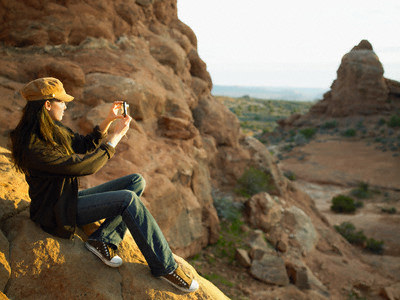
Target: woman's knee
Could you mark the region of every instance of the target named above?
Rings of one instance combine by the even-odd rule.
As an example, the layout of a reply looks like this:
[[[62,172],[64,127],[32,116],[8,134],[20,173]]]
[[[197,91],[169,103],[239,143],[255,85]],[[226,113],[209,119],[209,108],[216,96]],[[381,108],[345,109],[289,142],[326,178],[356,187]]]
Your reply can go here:
[[[122,206],[123,206],[124,210],[125,209],[130,206],[134,203],[136,197],[137,197],[135,193],[129,190],[121,190],[120,192],[122,196],[123,202]]]
[[[142,194],[145,188],[146,184],[146,182],[144,178],[141,174],[132,174],[132,182],[134,189],[134,190],[138,195],[139,196]]]

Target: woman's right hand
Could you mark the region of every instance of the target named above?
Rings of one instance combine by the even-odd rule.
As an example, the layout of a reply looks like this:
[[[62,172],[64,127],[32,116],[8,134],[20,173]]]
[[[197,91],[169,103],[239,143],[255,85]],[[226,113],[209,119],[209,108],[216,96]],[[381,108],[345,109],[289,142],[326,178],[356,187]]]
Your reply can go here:
[[[111,136],[109,141],[114,145],[117,145],[122,138],[127,132],[129,129],[130,123],[132,119],[128,114],[127,116],[117,120],[116,122],[116,126],[115,127],[114,132]]]

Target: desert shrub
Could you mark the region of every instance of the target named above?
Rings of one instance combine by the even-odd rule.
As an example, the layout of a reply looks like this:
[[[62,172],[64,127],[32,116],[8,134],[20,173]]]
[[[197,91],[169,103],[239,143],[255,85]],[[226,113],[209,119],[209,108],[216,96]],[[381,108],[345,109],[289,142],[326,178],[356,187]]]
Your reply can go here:
[[[385,124],[386,123],[385,119],[381,118],[380,118],[377,124],[379,126],[381,126]]]
[[[286,171],[285,173],[284,171],[284,176],[290,180],[292,181],[296,180],[296,175],[291,171]]]
[[[237,193],[246,197],[250,197],[260,192],[272,192],[275,188],[271,175],[253,167],[246,169],[238,181],[238,187],[236,190]]]
[[[390,207],[392,208],[381,208],[381,211],[384,213],[392,214],[396,214],[397,213],[397,209],[394,207]]]
[[[378,254],[382,254],[384,249],[384,241],[379,241],[372,238],[367,238],[361,229],[357,231],[355,225],[350,222],[344,222],[339,225],[334,226],[335,230],[340,234],[350,243],[354,245],[360,246],[373,253]]]
[[[356,197],[360,199],[365,199],[370,197],[371,196],[371,192],[369,188],[369,184],[364,182],[360,182],[358,185],[358,187],[350,191],[351,195]]]
[[[400,127],[400,116],[398,115],[393,115],[389,120],[387,124],[390,127]]]
[[[368,240],[367,238],[365,249],[373,253],[378,254],[382,254],[384,249],[384,241],[381,241],[373,239],[374,238],[369,238]]]
[[[299,131],[305,138],[310,139],[315,135],[316,131],[316,129],[314,128],[304,128],[306,129],[302,129]]]
[[[364,246],[365,242],[366,242],[367,238],[365,235],[362,230],[356,231],[356,227],[352,223],[348,222],[344,222],[339,225],[335,225],[334,227],[336,231],[342,235],[349,243],[360,246]]]
[[[354,199],[348,196],[343,195],[339,195],[333,198],[332,197],[331,203],[332,201],[331,210],[332,210],[338,213],[351,213],[355,211],[357,207],[356,206]]]
[[[343,132],[342,133],[343,136],[348,137],[354,137],[356,134],[356,130],[352,128],[348,129]]]
[[[232,222],[241,218],[241,215],[243,204],[238,202],[234,202],[231,197],[217,195],[213,192],[213,202],[217,212],[219,218],[226,220],[228,220]]]
[[[328,121],[324,123],[321,127],[323,129],[332,129],[337,127],[337,121],[335,120],[331,121]]]

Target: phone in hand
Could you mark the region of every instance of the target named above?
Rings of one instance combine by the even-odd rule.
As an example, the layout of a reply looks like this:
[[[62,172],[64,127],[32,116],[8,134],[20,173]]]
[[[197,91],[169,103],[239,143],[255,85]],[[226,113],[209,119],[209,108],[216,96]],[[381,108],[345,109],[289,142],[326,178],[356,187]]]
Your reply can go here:
[[[128,113],[129,104],[125,101],[123,101],[123,111],[122,113],[124,117],[126,117]]]

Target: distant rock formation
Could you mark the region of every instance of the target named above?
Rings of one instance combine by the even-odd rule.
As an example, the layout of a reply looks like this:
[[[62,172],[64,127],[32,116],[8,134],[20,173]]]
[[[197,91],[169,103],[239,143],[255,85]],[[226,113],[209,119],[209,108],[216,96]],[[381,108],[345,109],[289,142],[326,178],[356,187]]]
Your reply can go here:
[[[283,127],[292,125],[296,126],[304,124],[318,117],[337,118],[353,116],[368,116],[383,113],[388,113],[395,107],[400,107],[400,83],[396,81],[384,78],[384,69],[378,57],[375,53],[371,44],[366,40],[362,40],[359,44],[353,47],[351,51],[343,56],[341,63],[337,72],[337,79],[333,81],[331,88],[328,92],[324,94],[323,99],[315,104],[306,115],[302,116],[296,114],[286,119],[278,121],[279,125]]]

